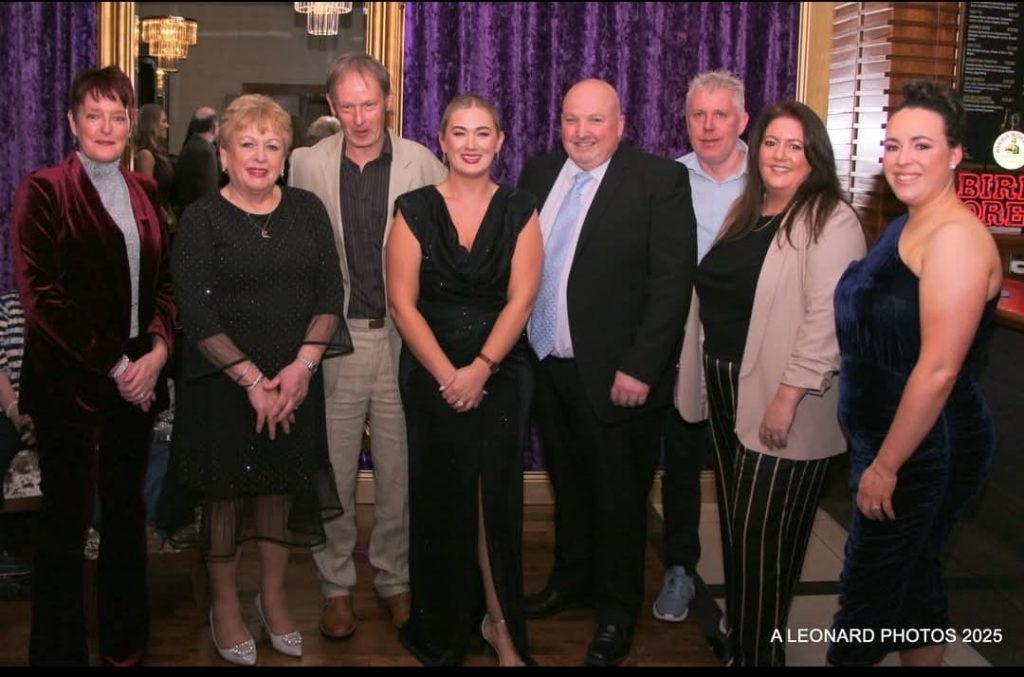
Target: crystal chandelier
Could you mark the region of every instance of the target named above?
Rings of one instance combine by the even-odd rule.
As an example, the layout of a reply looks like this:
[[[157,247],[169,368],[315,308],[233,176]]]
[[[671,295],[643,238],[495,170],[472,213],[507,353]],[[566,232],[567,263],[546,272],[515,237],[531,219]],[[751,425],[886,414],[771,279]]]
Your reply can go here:
[[[197,43],[197,21],[177,16],[167,16],[165,17],[146,17],[141,20],[140,29],[140,40],[148,44],[148,54],[157,59],[157,67],[167,73],[178,72],[178,61],[187,58],[188,48]]]
[[[338,20],[340,15],[351,13],[353,2],[294,2],[295,11],[307,15],[307,32],[312,35],[322,36],[338,34]]]

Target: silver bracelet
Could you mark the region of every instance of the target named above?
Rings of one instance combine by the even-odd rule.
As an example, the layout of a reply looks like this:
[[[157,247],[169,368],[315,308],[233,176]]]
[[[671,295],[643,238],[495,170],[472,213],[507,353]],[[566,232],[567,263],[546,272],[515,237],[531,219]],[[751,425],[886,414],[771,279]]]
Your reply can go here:
[[[250,392],[255,389],[257,385],[261,383],[264,379],[264,375],[261,373],[257,375],[257,376],[252,383],[245,387],[246,391]]]
[[[126,371],[130,364],[130,359],[125,355],[123,355],[117,365],[113,368],[109,374],[113,380],[117,381]]]
[[[246,375],[252,367],[253,365],[252,361],[248,361],[248,363],[246,367],[243,371],[238,377],[235,381],[237,384],[241,384],[244,379]]]
[[[305,359],[301,357],[297,357],[295,361],[301,364],[308,370],[311,375],[316,373],[319,365],[314,361]]]

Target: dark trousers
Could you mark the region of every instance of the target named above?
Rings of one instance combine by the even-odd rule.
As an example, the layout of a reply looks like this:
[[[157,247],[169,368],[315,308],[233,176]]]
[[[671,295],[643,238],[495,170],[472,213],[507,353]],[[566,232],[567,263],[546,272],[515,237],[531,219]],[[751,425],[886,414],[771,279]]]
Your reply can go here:
[[[701,551],[699,536],[699,524],[701,504],[700,474],[707,448],[708,422],[692,423],[685,422],[673,406],[666,409],[662,433],[662,457],[663,463],[662,486],[664,551],[664,563],[666,568],[678,565],[684,566],[689,575],[694,575]]]
[[[798,461],[779,458],[747,449],[740,442],[735,433],[739,364],[704,357],[713,444],[716,455],[716,485],[726,590],[726,612],[729,622],[734,666],[785,666],[785,642],[771,640],[775,629],[785,632],[794,589],[799,580],[817,508],[824,485],[829,459]]]
[[[134,665],[142,662],[148,635],[149,616],[146,577],[145,512],[143,486],[153,416],[121,402],[93,420],[65,411],[35,413],[43,496],[33,561],[32,614],[29,660],[31,665],[85,665],[89,664],[83,583],[83,551],[85,534],[92,517],[97,491],[102,515],[102,527],[96,578],[97,619],[100,659],[107,665]]]
[[[598,419],[588,401],[575,361],[549,357],[538,364],[534,403],[548,469],[555,496],[555,563],[547,585],[566,592],[592,595],[600,624],[619,624],[631,629],[635,624],[643,598],[647,511],[647,500],[657,464],[658,447],[663,408],[641,410],[624,422],[611,424]]]

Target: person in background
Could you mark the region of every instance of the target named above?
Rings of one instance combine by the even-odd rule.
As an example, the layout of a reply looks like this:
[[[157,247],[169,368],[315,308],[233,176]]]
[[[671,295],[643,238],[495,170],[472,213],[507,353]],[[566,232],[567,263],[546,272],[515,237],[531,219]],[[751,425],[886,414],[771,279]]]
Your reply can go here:
[[[98,648],[104,665],[140,665],[144,659],[149,629],[143,484],[153,418],[166,400],[166,387],[159,377],[171,349],[176,310],[171,287],[166,239],[157,210],[157,185],[151,178],[125,170],[119,163],[131,134],[136,100],[130,79],[115,66],[78,71],[71,87],[68,121],[78,147],[60,165],[35,171],[22,181],[15,194],[11,222],[14,275],[25,312],[25,348],[17,409],[34,422],[40,462],[42,499],[33,562],[32,618],[29,657],[31,665],[88,665],[89,659],[82,572],[83,547],[97,493],[104,525],[96,576]]]
[[[171,195],[171,202],[179,220],[188,206],[206,195],[214,193],[218,189],[221,172],[217,149],[215,143],[219,129],[219,120],[215,110],[208,107],[201,107],[190,122],[188,136],[175,162],[174,179]]]
[[[588,78],[569,88],[560,113],[563,151],[528,160],[518,185],[542,201],[540,217],[546,251],[541,285],[527,331],[537,361],[534,405],[555,497],[555,564],[542,591],[524,598],[524,611],[528,618],[544,617],[573,607],[596,605],[598,626],[585,655],[587,665],[615,665],[627,658],[644,594],[644,557],[648,497],[658,461],[660,429],[669,404],[674,366],[690,296],[696,259],[696,233],[687,172],[679,163],[649,155],[620,143],[625,125],[616,90],[606,82]]]
[[[885,180],[909,212],[889,224],[867,257],[844,273],[834,296],[841,357],[839,414],[850,448],[850,486],[854,502],[834,623],[837,631],[874,630],[875,642],[835,641],[827,652],[832,665],[872,665],[897,650],[904,666],[940,666],[945,651],[942,632],[904,633],[909,629],[948,629],[950,625],[939,560],[954,525],[989,473],[995,446],[994,420],[976,380],[991,334],[1002,282],[1002,261],[990,232],[956,194],[956,168],[962,160],[966,118],[960,95],[946,85],[916,80],[903,88],[903,99],[890,114],[882,149]],[[885,639],[883,629],[898,639]]]
[[[0,295],[0,409],[4,413],[0,417],[0,482],[5,477],[11,461],[22,449],[35,447],[35,432],[32,417],[19,411],[18,394],[24,343],[24,315],[17,291],[8,291]],[[3,508],[4,496],[0,488],[0,508]]]
[[[322,116],[309,125],[307,132],[307,137],[310,145],[314,145],[321,140],[335,134],[341,130],[341,123],[335,116]]]
[[[252,665],[257,659],[255,644],[244,623],[238,597],[237,566],[239,545],[256,540],[262,573],[253,606],[276,652],[295,657],[302,656],[302,637],[288,610],[285,581],[290,547],[321,547],[325,540],[323,523],[340,515],[341,509],[328,460],[320,362],[352,349],[341,317],[342,285],[328,218],[320,201],[307,191],[278,186],[291,138],[290,117],[274,100],[262,95],[241,95],[225,109],[219,140],[221,160],[229,179],[227,186],[193,204],[185,214],[174,250],[173,271],[186,341],[181,375],[176,382],[177,406],[167,482],[161,495],[160,524],[177,546],[189,545],[195,504],[203,507],[198,543],[206,560],[211,583],[210,631],[220,657],[235,664]]]
[[[461,665],[471,627],[466,621],[485,607],[479,633],[497,654],[500,666],[525,665],[530,660],[522,604],[522,475],[531,382],[528,348],[522,336],[539,285],[543,248],[533,196],[493,182],[490,172],[505,140],[496,106],[482,97],[461,94],[449,103],[440,122],[439,141],[450,166],[446,181],[402,195],[396,202],[397,214],[387,244],[387,279],[391,314],[404,340],[400,383],[406,414],[409,445],[412,617],[399,634],[405,646],[427,665]]]
[[[749,118],[744,106],[744,85],[740,79],[727,70],[701,72],[690,81],[686,99],[686,119],[687,133],[692,152],[677,159],[689,172],[693,206],[697,224],[697,259],[698,265],[719,234],[727,212],[744,187],[747,173],[747,146],[739,137],[746,127]],[[665,578],[660,592],[652,607],[652,613],[659,621],[678,622],[685,620],[695,592],[694,577],[700,555],[699,524],[701,500],[700,473],[709,446],[707,422],[691,423],[684,421],[673,406],[667,409],[662,436],[663,462],[662,490]]]
[[[846,450],[836,417],[838,394],[833,382],[839,359],[831,298],[837,281],[848,264],[864,255],[865,239],[858,218],[841,193],[830,140],[821,119],[803,103],[785,100],[762,111],[751,132],[746,185],[726,217],[722,232],[698,267],[695,290],[681,356],[675,400],[685,421],[706,419],[703,404],[707,402],[716,461],[716,482],[726,590],[726,611],[734,666],[785,665],[785,642],[772,641],[773,630],[786,627],[793,591],[799,577],[830,458]]]
[[[174,167],[168,154],[167,148],[169,124],[165,110],[160,104],[150,103],[142,106],[139,111],[135,142],[135,170],[157,180],[160,215],[172,233],[176,218],[171,206],[171,193],[174,180]]]
[[[388,69],[367,54],[354,52],[340,55],[331,66],[327,81],[327,97],[332,113],[340,120],[343,132],[292,154],[289,184],[311,190],[322,200],[331,219],[345,287],[344,315],[353,339],[354,353],[325,364],[328,430],[332,466],[346,515],[327,526],[327,547],[314,555],[325,600],[319,628],[327,638],[344,639],[356,632],[357,620],[351,596],[357,580],[353,552],[356,544],[355,491],[364,432],[369,417],[374,480],[374,524],[369,543],[369,561],[376,572],[374,586],[398,628],[408,619],[410,610],[408,550],[408,471],[405,421],[397,378],[401,338],[389,316],[384,277],[384,244],[392,223],[396,196],[420,187],[442,182],[446,170],[429,149],[389,132],[384,124],[391,102]]]
[[[2,484],[15,457],[23,450],[35,448],[34,423],[29,415],[21,413],[18,406],[18,392],[24,344],[24,316],[19,297],[16,291],[7,291],[0,295],[0,410],[4,412],[0,416],[0,512],[4,508],[5,497]],[[30,562],[10,554],[5,547],[7,541],[4,527],[9,518],[0,515],[0,579],[6,579],[12,576],[28,576],[31,572]]]

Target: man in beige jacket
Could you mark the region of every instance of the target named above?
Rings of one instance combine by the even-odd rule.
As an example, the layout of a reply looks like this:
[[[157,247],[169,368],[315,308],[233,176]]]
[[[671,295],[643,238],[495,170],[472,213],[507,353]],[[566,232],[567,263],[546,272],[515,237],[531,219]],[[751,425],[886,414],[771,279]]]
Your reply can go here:
[[[375,522],[369,549],[370,564],[378,571],[374,583],[378,595],[386,602],[394,624],[400,628],[409,617],[408,528],[406,427],[396,376],[401,339],[386,311],[383,246],[393,219],[394,201],[399,194],[442,181],[447,171],[428,148],[388,132],[384,122],[391,103],[389,74],[382,64],[364,53],[348,53],[337,57],[328,74],[327,97],[332,113],[341,121],[342,131],[308,148],[297,148],[292,155],[289,184],[315,192],[324,203],[332,221],[344,279],[345,317],[354,344],[354,353],[323,363],[330,456],[345,515],[325,524],[326,548],[314,554],[325,602],[319,628],[328,638],[343,639],[355,632],[357,621],[350,595],[356,583],[356,570],[352,555],[356,540],[354,496],[366,420],[369,416],[375,487]]]

